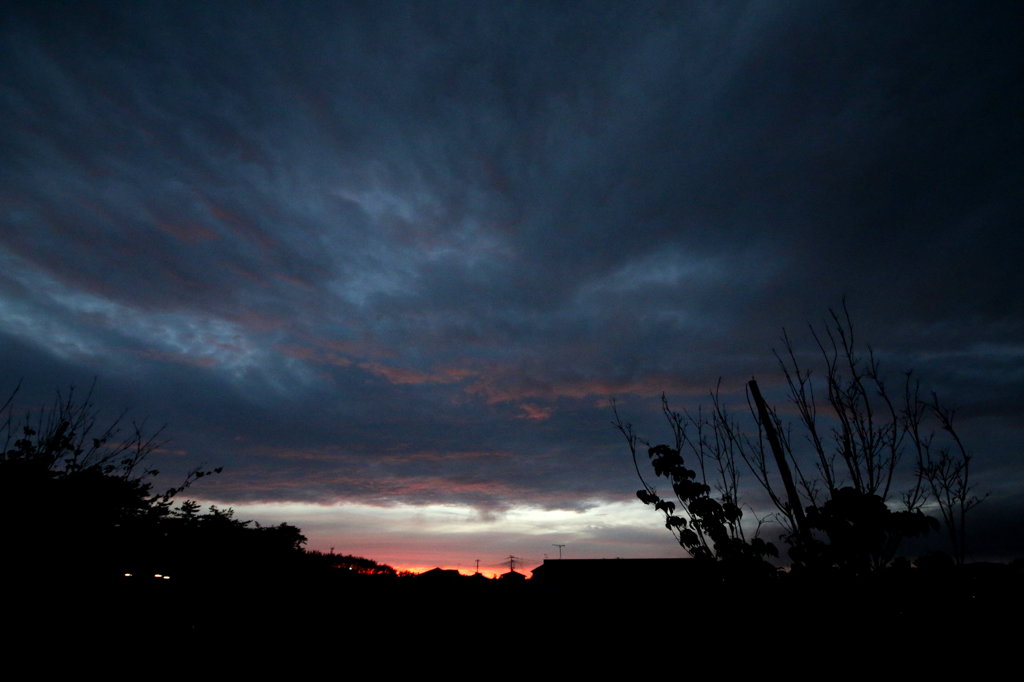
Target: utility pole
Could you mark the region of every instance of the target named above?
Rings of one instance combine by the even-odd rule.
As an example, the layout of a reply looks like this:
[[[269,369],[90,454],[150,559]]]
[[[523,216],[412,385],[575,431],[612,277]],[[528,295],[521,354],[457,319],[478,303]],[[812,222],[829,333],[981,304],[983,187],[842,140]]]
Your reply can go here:
[[[562,552],[563,548],[567,545],[563,544],[557,544],[553,543],[553,546],[557,547],[559,551],[559,560],[563,559],[562,558]]]

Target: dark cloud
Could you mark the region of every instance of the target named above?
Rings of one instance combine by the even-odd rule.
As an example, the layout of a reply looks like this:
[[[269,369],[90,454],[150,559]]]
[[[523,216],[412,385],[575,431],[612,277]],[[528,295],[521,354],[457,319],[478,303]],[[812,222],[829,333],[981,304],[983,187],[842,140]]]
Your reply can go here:
[[[210,486],[227,501],[468,503],[490,514],[520,504],[569,509],[632,494],[631,467],[609,423],[608,397],[617,396],[639,422],[654,414],[662,389],[691,406],[722,376],[729,392],[754,373],[776,387],[774,356],[783,326],[810,348],[805,329],[848,295],[859,331],[896,374],[910,367],[960,406],[965,426],[992,458],[985,466],[1020,480],[1009,457],[1020,448],[1022,285],[1015,240],[1021,217],[1021,15],[1009,6],[876,5],[644,3],[611,7],[480,3],[284,4],[18,3],[3,21],[0,54],[0,330],[8,384],[23,376],[36,392],[99,378],[104,397],[169,421],[175,444],[169,467],[185,470],[193,460],[226,465],[231,473]]]

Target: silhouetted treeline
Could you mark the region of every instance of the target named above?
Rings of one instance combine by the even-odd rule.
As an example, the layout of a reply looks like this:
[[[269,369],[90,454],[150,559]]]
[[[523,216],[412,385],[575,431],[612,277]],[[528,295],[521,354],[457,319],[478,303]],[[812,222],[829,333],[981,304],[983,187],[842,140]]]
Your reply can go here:
[[[398,572],[392,567],[363,557],[330,553],[325,553],[313,550],[307,550],[308,565],[322,568],[338,570],[357,575],[388,576],[396,576]]]
[[[271,526],[235,519],[233,510],[211,506],[205,511],[192,499],[175,506],[175,498],[197,480],[221,470],[193,469],[179,485],[158,491],[154,484],[159,472],[149,466],[147,457],[159,444],[159,431],[147,434],[141,426],[117,421],[102,429],[89,392],[80,398],[73,389],[65,395],[59,394],[51,406],[16,420],[13,407],[17,390],[0,407],[0,534],[4,547],[3,577],[11,584],[60,585],[69,583],[94,585],[130,579],[136,581],[171,580],[205,584],[246,583],[284,576],[322,572],[394,575],[394,569],[360,557],[305,552],[301,529],[286,523]]]

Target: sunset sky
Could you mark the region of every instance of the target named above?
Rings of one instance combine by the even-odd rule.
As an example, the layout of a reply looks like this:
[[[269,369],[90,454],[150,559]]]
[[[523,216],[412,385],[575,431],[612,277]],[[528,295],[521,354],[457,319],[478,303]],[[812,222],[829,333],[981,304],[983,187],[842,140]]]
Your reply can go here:
[[[123,408],[166,428],[168,442],[154,458],[169,486],[195,464],[225,469],[188,491],[191,498],[235,508],[239,517],[301,526],[311,548],[363,555],[395,566],[501,570],[503,558],[515,554],[529,569],[559,550],[574,558],[683,556],[656,514],[635,499],[638,482],[624,442],[611,425],[610,398],[652,441],[667,437],[657,410],[663,390],[678,409],[696,407],[719,379],[727,403],[744,409],[743,383],[753,376],[784,407],[774,349],[785,327],[803,350],[813,350],[809,331],[846,297],[860,338],[871,344],[895,383],[909,367],[952,406],[975,457],[977,491],[991,493],[976,515],[979,554],[1024,554],[1024,272],[1020,233],[1024,216],[1024,21],[1017,3],[765,2],[14,2],[0,16],[0,390],[22,383],[19,410],[45,403],[59,389],[97,382],[96,399],[111,419]]]

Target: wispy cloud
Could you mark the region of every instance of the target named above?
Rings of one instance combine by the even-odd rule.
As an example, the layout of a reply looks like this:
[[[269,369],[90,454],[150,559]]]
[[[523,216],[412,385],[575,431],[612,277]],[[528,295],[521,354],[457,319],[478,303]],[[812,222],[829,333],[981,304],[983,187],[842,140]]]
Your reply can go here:
[[[458,2],[258,8],[240,14],[218,4],[96,3],[55,12],[26,2],[10,10],[0,33],[0,381],[37,383],[42,394],[66,382],[98,379],[112,397],[169,421],[183,452],[231,472],[209,484],[224,500],[462,505],[482,517],[524,502],[543,510],[632,495],[634,475],[610,424],[608,398],[617,397],[639,423],[656,420],[662,390],[682,409],[700,403],[721,376],[729,399],[741,404],[743,383],[754,374],[778,397],[774,356],[781,327],[808,344],[803,329],[848,295],[859,334],[896,375],[909,367],[964,408],[964,418],[992,448],[992,466],[1015,480],[1021,428],[1008,406],[1019,404],[1024,280],[1013,242],[1021,224],[1018,21],[1007,8],[829,6],[813,2],[599,8],[482,5]]]

